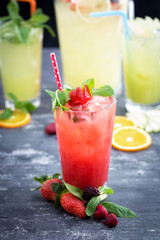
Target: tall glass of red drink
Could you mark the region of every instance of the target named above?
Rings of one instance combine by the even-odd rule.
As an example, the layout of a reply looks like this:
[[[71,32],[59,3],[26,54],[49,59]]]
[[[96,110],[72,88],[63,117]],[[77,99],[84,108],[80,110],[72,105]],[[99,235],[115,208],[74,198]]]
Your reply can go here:
[[[108,175],[110,156],[112,136],[114,120],[116,108],[116,100],[114,96],[107,97],[97,96],[93,96],[92,100],[81,106],[75,106],[75,107],[63,112],[59,109],[54,110],[54,115],[60,155],[63,179],[66,182],[79,188],[83,189],[88,186],[92,186],[97,187],[102,186],[108,180]]]

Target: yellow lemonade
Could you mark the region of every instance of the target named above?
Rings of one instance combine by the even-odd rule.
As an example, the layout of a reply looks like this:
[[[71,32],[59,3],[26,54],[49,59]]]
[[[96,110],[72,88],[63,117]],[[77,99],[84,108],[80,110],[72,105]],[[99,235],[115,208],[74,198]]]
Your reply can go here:
[[[10,100],[7,93],[12,93],[21,101],[25,100],[34,102],[34,100],[40,97],[41,69],[42,42],[43,34],[42,29],[39,28],[31,29],[29,37],[26,43],[18,43],[7,40],[0,39],[0,63],[2,83],[3,88],[5,97],[6,100]]]
[[[63,67],[64,82],[66,86],[75,87],[80,84],[86,79],[93,77],[95,81],[95,87],[97,88],[103,85],[108,84],[112,86],[117,94],[120,89],[121,83],[121,42],[123,21],[120,16],[97,18],[99,19],[94,20],[89,17],[90,12],[106,10],[107,8],[106,0],[91,0],[93,1],[78,0],[76,4],[80,4],[72,8],[70,2],[54,1],[55,6],[58,31]],[[117,9],[126,11],[127,4],[127,0],[121,0],[116,4],[110,3],[110,10]]]

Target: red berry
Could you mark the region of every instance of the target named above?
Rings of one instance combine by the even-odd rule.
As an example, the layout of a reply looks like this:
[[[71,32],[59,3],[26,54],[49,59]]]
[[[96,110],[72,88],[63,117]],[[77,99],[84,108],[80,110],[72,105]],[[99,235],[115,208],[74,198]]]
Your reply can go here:
[[[69,95],[70,99],[68,102],[68,103],[70,106],[77,105],[82,105],[86,103],[87,101],[91,100],[92,97],[89,91],[89,89],[87,85],[84,85],[83,87],[83,91],[81,87],[77,87],[75,90],[71,90]]]
[[[104,206],[98,205],[95,212],[93,216],[97,219],[106,219],[108,216],[108,210],[107,212],[106,208],[102,207]]]
[[[47,125],[45,129],[45,132],[50,135],[56,134],[56,130],[55,123],[51,123]]]
[[[85,84],[83,87],[83,94],[87,94],[87,92],[90,97],[91,97],[90,90],[89,92],[89,87]]]
[[[75,103],[74,104],[78,105],[83,104],[84,99],[83,92],[81,88],[82,87],[77,87],[75,90],[76,95],[75,98]]]
[[[51,183],[55,182],[56,183],[62,183],[60,179],[54,178],[53,179],[47,180],[42,184],[41,189],[41,193],[44,199],[47,200],[51,200],[55,201],[55,199],[56,193],[53,192],[51,188]]]
[[[60,200],[61,205],[64,210],[71,214],[81,218],[86,218],[86,210],[84,204],[80,199],[73,195],[69,192],[63,194]]]
[[[118,223],[118,222],[117,218],[115,214],[111,213],[111,215],[110,213],[105,223],[109,228],[115,227]]]

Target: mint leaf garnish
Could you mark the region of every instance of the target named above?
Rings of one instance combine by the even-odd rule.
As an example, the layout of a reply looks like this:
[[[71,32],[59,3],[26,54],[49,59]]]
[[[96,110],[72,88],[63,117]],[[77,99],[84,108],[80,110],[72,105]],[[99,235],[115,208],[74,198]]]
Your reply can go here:
[[[5,120],[11,117],[13,113],[13,111],[11,109],[7,108],[1,113],[0,114],[0,118],[1,120]]]
[[[118,217],[127,218],[131,218],[136,217],[136,214],[131,210],[127,208],[114,203],[105,201],[106,202],[101,203],[102,206],[106,208],[109,213],[113,213]]]
[[[48,95],[50,95],[50,96],[52,99],[52,108],[53,112],[57,107],[60,107],[62,111],[66,110],[70,110],[69,109],[65,107],[65,105],[69,99],[69,91],[68,89],[64,89],[64,91],[63,92],[59,90],[57,90],[54,92],[49,90],[45,90]]]
[[[101,200],[99,196],[97,198],[96,196],[92,198],[88,203],[86,208],[86,212],[87,216],[92,216],[95,212],[97,207]]]
[[[2,16],[4,17],[0,17],[0,21],[4,22],[10,20],[11,19],[10,16]]]
[[[105,97],[114,95],[114,91],[111,86],[107,85],[105,85],[97,89],[95,89],[95,92],[94,90],[93,95],[97,95]]]
[[[46,89],[45,92],[53,99],[57,98],[56,97],[56,93],[52,91]]]
[[[19,6],[17,2],[18,1],[12,1],[7,4],[7,9],[8,13],[12,20],[13,18],[14,20],[18,18],[16,17],[19,17]]]
[[[101,186],[97,189],[99,190],[101,194],[113,194],[114,192],[111,188],[105,185]]]
[[[91,78],[87,80],[82,83],[82,87],[85,85],[87,85],[89,89],[90,94],[92,95],[92,93],[94,86],[94,80],[95,79]]]
[[[35,12],[29,20],[28,22],[30,22],[34,24],[36,23],[39,24],[44,23],[48,21],[50,19],[48,15],[38,12],[40,11],[36,12],[35,10]]]
[[[47,30],[53,38],[54,37],[56,36],[53,30],[49,25],[45,24],[43,24],[43,28],[47,29]]]
[[[10,93],[7,95],[11,98],[14,103],[16,109],[19,109],[25,113],[34,111],[36,108],[33,104],[28,101],[19,101],[17,97],[12,93]]]
[[[8,93],[8,95],[13,101],[16,106],[18,102],[19,102],[17,97],[12,93]]]
[[[51,27],[46,24],[46,22],[50,19],[48,15],[44,14],[43,13],[41,9],[37,9],[30,19],[28,20],[24,20],[22,16],[20,16],[19,5],[17,1],[10,1],[7,5],[8,16],[1,17],[0,20],[4,22],[9,21],[7,27],[5,24],[0,27],[1,28],[5,30],[3,31],[1,31],[1,37],[5,39],[9,39],[13,42],[18,43],[26,43],[29,37],[29,34],[32,28],[46,28],[53,38],[54,36],[55,38],[55,34]]]
[[[74,186],[64,182],[64,184],[68,190],[70,192],[77,197],[82,200],[83,200],[83,191],[80,189]]]

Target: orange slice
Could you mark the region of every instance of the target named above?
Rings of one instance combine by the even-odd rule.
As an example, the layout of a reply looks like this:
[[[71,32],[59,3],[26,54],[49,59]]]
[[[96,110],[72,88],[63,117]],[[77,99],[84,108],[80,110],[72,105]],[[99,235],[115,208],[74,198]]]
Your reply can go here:
[[[31,117],[30,113],[25,113],[20,110],[14,110],[13,114],[10,118],[3,120],[0,119],[0,127],[9,128],[15,128],[23,126],[30,122],[31,118]],[[1,109],[0,114],[2,111]]]
[[[143,130],[139,128],[135,127],[127,126],[129,127],[123,127],[116,129],[113,133],[112,144],[116,149],[124,151],[135,151],[142,150],[150,146],[151,144],[151,138],[149,134]]]
[[[123,116],[117,116],[115,117],[114,126],[114,130],[116,130],[118,128],[128,126],[136,126],[136,123],[132,120],[127,117]]]

